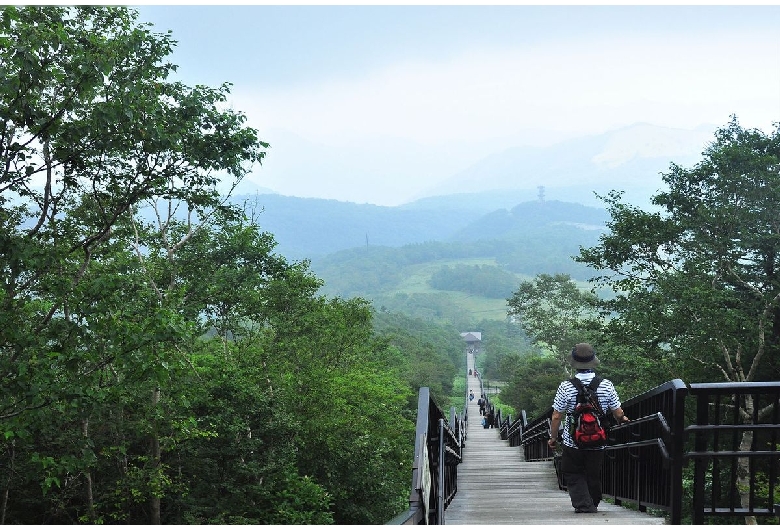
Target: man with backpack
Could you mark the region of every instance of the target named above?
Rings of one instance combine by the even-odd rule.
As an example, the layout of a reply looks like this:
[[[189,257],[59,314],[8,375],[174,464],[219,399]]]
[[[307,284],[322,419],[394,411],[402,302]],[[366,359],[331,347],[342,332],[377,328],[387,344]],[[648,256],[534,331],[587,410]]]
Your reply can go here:
[[[601,497],[601,471],[606,443],[606,415],[609,410],[618,423],[629,421],[624,414],[619,397],[611,381],[597,377],[593,369],[600,363],[591,344],[579,343],[572,349],[570,363],[577,371],[574,378],[561,382],[554,399],[548,446],[552,448],[556,447],[562,420],[565,414],[565,422],[561,433],[563,442],[561,468],[575,513],[596,513]]]

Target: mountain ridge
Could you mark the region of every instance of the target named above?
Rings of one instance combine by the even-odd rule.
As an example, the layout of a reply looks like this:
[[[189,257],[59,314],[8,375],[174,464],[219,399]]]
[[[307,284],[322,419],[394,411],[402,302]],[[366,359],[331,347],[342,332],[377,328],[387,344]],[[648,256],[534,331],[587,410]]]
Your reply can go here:
[[[649,196],[662,187],[661,173],[667,170],[672,162],[682,165],[695,163],[713,136],[714,126],[702,125],[694,129],[676,129],[643,123],[638,123],[598,135],[579,137],[544,147],[516,146],[488,156],[426,191],[426,195],[435,195],[523,189],[529,194],[541,187],[551,196],[563,200],[572,200],[576,197],[590,205],[598,204],[596,194],[603,195],[612,190],[623,191],[630,202],[649,203]]]
[[[636,123],[599,134],[580,136],[541,146],[518,144],[489,154],[415,192],[411,188],[407,196],[413,197],[390,208],[414,209],[443,206],[452,207],[460,197],[461,207],[469,209],[475,206],[486,212],[499,207],[509,208],[520,202],[534,199],[541,193],[550,199],[577,202],[591,206],[602,206],[600,197],[613,190],[622,191],[626,201],[641,207],[650,207],[649,198],[664,186],[660,175],[669,169],[671,163],[685,166],[696,163],[709,142],[713,140],[716,126],[705,124],[692,129],[671,128],[645,123]],[[249,174],[239,186],[238,193],[245,195],[254,193],[277,194],[285,197],[318,198],[331,201],[339,186],[358,187],[367,183],[384,196],[389,196],[391,187],[413,186],[407,175],[420,176],[412,181],[422,182],[422,175],[431,174],[431,167],[407,167],[398,161],[390,166],[386,160],[372,159],[381,166],[371,172],[349,176],[353,170],[336,159],[332,168],[329,157],[318,157],[319,164],[316,174],[320,176],[304,194],[281,194],[274,190],[259,187],[260,174]],[[305,145],[300,146],[305,156],[295,156],[295,144],[287,145],[289,138],[283,136],[277,150],[263,165],[271,182],[266,183],[272,188],[280,182],[279,170],[287,178],[299,180],[306,178],[308,160],[312,159]],[[374,204],[369,201],[341,200],[355,204]],[[407,176],[396,178],[392,176],[399,171],[406,171]],[[335,156],[323,146],[319,146],[323,153]],[[357,195],[351,191],[343,196]]]

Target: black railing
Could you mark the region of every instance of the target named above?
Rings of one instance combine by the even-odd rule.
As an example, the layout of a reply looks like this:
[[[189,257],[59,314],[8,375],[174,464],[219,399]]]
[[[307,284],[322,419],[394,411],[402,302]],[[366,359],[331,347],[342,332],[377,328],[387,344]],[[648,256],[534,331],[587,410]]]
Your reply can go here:
[[[690,394],[695,403],[695,422],[684,429],[693,439],[693,450],[686,453],[686,458],[694,462],[693,524],[703,524],[706,518],[729,516],[778,516],[778,494],[780,466],[780,382],[760,383],[706,383],[690,385]]]
[[[464,420],[457,417],[455,409],[451,407],[451,420],[447,421],[445,415],[431,398],[429,388],[424,386],[419,392],[414,457],[412,473],[412,485],[408,510],[398,515],[386,524],[444,524],[444,513],[457,491],[457,467],[461,460],[466,428]]]
[[[686,387],[681,380],[675,379],[623,403],[623,408],[631,422],[610,428],[610,444],[606,452],[602,474],[602,486],[604,494],[612,497],[617,505],[631,501],[641,512],[650,507],[668,511],[672,524],[679,524],[682,513],[682,479],[684,436],[684,415]]]
[[[683,516],[683,470],[691,459],[694,463],[693,497],[691,518],[694,524],[702,524],[706,517],[731,516],[765,516],[780,515],[780,500],[776,491],[780,485],[780,382],[754,383],[711,383],[687,385],[677,378],[626,402],[622,406],[631,422],[610,428],[610,444],[607,448],[602,471],[602,492],[617,504],[631,503],[644,512],[650,507],[668,511],[670,524],[679,524]],[[552,408],[531,421],[526,421],[524,410],[519,419],[507,426],[507,438],[512,446],[522,446],[526,461],[554,460],[559,487],[566,489],[558,458],[547,446]]]
[[[618,505],[629,503],[641,511],[654,508],[668,512],[670,524],[681,524],[684,506],[690,506],[690,519],[695,524],[703,524],[706,518],[780,516],[780,413],[780,382],[744,383],[704,383],[688,385],[676,378],[622,404],[630,422],[612,427],[602,470],[602,492]],[[430,397],[429,388],[421,388],[418,403],[416,440],[409,508],[387,524],[443,524],[445,511],[457,492],[457,466],[461,461],[466,439],[468,396],[460,418],[451,407],[449,422]],[[524,410],[516,420],[503,417],[500,410],[493,410],[500,437],[514,447],[521,447],[526,461],[553,461],[560,489],[567,489],[560,467],[560,456],[548,446],[552,412],[552,408],[529,422]],[[683,489],[683,470],[692,459],[694,463],[692,488]],[[493,409],[479,376],[480,394],[488,398],[487,408]]]
[[[507,437],[510,447],[522,447],[525,461],[531,462],[534,461],[553,460],[555,455],[554,451],[549,448],[547,441],[550,437],[550,424],[552,412],[552,407],[545,412],[545,413],[533,420],[527,421],[525,410],[521,411],[520,417],[507,427]]]

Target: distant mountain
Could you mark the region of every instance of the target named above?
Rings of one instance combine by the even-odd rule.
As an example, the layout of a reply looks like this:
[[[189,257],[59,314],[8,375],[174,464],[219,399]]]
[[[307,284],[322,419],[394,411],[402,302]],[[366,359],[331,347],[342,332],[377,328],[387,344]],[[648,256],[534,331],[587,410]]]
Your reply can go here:
[[[518,282],[541,273],[564,273],[579,281],[586,281],[594,272],[572,259],[582,247],[595,246],[609,219],[603,203],[595,194],[605,195],[612,190],[624,191],[624,201],[642,208],[650,208],[649,199],[664,187],[659,173],[668,171],[672,162],[685,166],[697,163],[715,127],[684,131],[639,124],[597,136],[579,138],[545,148],[516,147],[486,158],[446,180],[422,198],[396,207],[389,207],[321,199],[301,198],[269,193],[233,196],[233,203],[248,203],[260,228],[273,234],[278,244],[276,251],[291,260],[311,259],[312,271],[326,283],[323,292],[331,295],[368,297],[379,306],[429,318],[505,318],[505,301],[486,291],[482,296],[471,291],[434,289],[432,279],[453,271],[471,271],[496,280],[514,274]]]
[[[278,244],[277,252],[292,260],[309,259],[356,247],[375,246],[397,247],[402,245],[435,240],[446,240],[459,230],[484,214],[484,210],[469,209],[456,202],[451,204],[446,201],[429,208],[406,209],[320,199],[302,198],[271,194],[238,195],[231,198],[232,203],[249,205],[257,212],[255,216],[257,224],[264,230],[273,234]]]
[[[423,198],[398,206],[401,210],[435,210],[444,209],[485,214],[500,209],[509,209],[520,203],[538,199],[539,189],[519,189],[517,190],[493,190],[478,192],[430,196]]]
[[[402,207],[386,207],[329,200],[292,197],[273,194],[237,195],[230,200],[237,204],[246,204],[261,229],[273,234],[278,244],[276,251],[291,260],[320,258],[343,250],[364,247],[397,247],[434,241],[446,242],[513,239],[526,238],[541,226],[568,225],[582,230],[603,229],[608,217],[605,210],[574,203],[534,200],[521,202],[510,208],[493,207],[497,204],[511,200],[512,194],[505,195],[502,202],[497,197],[480,202],[478,195],[451,196],[439,197]]]
[[[664,186],[660,174],[668,170],[671,162],[683,165],[691,165],[701,159],[701,154],[708,142],[712,141],[715,126],[703,126],[693,130],[673,129],[644,124],[636,124],[600,135],[578,138],[543,148],[517,147],[489,156],[427,191],[429,196],[478,194],[483,197],[487,194],[494,196],[509,192],[516,196],[521,193],[529,198],[539,193],[539,186],[545,187],[543,192],[548,199],[578,202],[587,205],[598,206],[603,205],[594,194],[604,195],[611,190],[625,191],[625,200],[642,207],[648,204],[649,198]]]
[[[659,173],[668,171],[670,164],[692,165],[700,159],[715,127],[704,126],[693,130],[672,129],[643,124],[636,124],[600,135],[578,138],[547,147],[516,147],[488,157],[444,181],[423,198],[397,207],[389,207],[332,200],[294,197],[268,193],[237,195],[232,201],[256,203],[257,220],[263,229],[274,234],[278,243],[278,252],[292,259],[321,257],[341,250],[372,245],[393,247],[430,241],[451,241],[458,238],[495,237],[503,222],[509,225],[515,222],[515,206],[528,203],[540,206],[564,202],[603,210],[605,204],[595,194],[605,195],[612,190],[624,191],[624,201],[643,208],[650,208],[649,199],[664,187]],[[521,233],[528,219],[521,216],[524,220],[514,229]]]
[[[494,284],[514,275],[518,286],[522,278],[529,278],[539,274],[567,274],[582,282],[594,276],[593,271],[573,260],[581,247],[595,246],[605,230],[608,217],[606,210],[558,201],[530,201],[508,209],[500,209],[484,215],[462,227],[449,238],[396,247],[370,246],[347,249],[312,260],[312,271],[325,281],[324,292],[331,295],[364,297],[378,301],[387,307],[407,304],[413,296],[417,309],[432,310],[439,306],[444,295],[433,288],[433,276],[451,273],[441,268],[449,266],[461,271],[480,266],[482,276],[489,275]],[[488,299],[497,297],[491,290],[495,285],[477,285],[470,277],[461,287],[449,290],[468,290],[471,295]],[[473,289],[485,289],[481,295]],[[499,296],[501,304],[507,296]]]
[[[604,231],[609,218],[606,210],[585,206],[580,204],[557,201],[541,201],[537,200],[519,204],[509,210],[501,209],[482,216],[456,232],[451,239],[464,241],[485,239],[508,240],[520,240],[534,232],[538,232],[548,227],[570,227],[578,231]]]

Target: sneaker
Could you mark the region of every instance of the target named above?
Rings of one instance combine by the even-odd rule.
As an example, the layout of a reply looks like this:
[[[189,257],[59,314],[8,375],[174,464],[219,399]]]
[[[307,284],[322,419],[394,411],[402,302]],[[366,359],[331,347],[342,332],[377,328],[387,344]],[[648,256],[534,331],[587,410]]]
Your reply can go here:
[[[594,507],[590,509],[581,509],[579,508],[575,509],[575,513],[597,513],[598,511],[599,510],[595,507]]]

